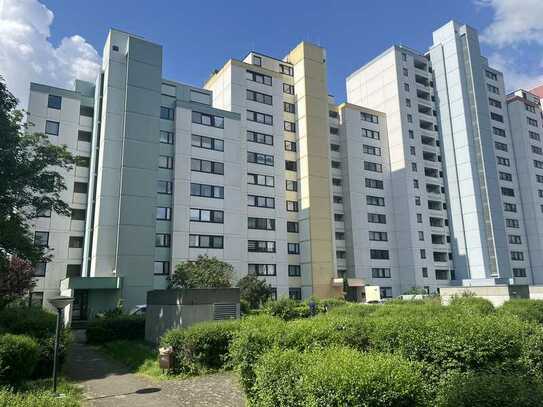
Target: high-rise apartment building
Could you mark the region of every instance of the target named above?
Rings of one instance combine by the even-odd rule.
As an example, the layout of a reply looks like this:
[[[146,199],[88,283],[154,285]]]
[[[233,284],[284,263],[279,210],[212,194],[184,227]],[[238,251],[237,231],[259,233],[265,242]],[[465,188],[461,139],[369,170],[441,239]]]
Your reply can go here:
[[[62,196],[73,207],[71,219],[47,213],[34,220],[35,243],[50,247],[53,261],[36,266],[37,285],[31,299],[36,303],[59,293],[76,296],[71,317],[85,319],[123,300],[126,308],[145,303],[147,290],[165,287],[167,277],[178,263],[209,254],[233,265],[236,280],[251,272],[270,283],[278,296],[297,298],[337,296],[347,286],[349,298],[363,300],[364,285],[379,285],[382,298],[399,295],[415,287],[431,292],[450,284],[507,281],[532,284],[543,280],[543,235],[539,165],[541,110],[538,97],[523,91],[506,97],[502,73],[489,67],[479,48],[476,31],[451,21],[434,33],[434,44],[426,54],[395,45],[347,77],[347,103],[337,104],[327,91],[326,50],[303,41],[280,60],[254,51],[241,60],[231,59],[212,74],[201,89],[162,78],[162,47],[133,35],[111,29],[104,48],[101,72],[95,83],[77,82],[73,91],[32,83],[28,110],[32,131],[44,132],[53,143],[66,144],[72,153],[82,157],[73,171],[66,174],[67,191]]]

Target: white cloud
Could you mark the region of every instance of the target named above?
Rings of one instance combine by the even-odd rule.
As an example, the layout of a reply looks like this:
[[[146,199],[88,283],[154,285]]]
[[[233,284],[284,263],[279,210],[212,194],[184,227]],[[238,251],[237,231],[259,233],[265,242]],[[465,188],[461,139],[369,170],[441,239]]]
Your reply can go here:
[[[98,73],[100,65],[100,58],[95,48],[79,35],[63,38],[56,48],[50,41],[50,27],[53,22],[54,16],[53,12],[37,0],[0,0],[0,75],[4,77],[10,90],[20,101],[20,106],[26,109],[30,82],[39,82],[61,87],[71,88],[75,79],[89,80],[93,81]]]

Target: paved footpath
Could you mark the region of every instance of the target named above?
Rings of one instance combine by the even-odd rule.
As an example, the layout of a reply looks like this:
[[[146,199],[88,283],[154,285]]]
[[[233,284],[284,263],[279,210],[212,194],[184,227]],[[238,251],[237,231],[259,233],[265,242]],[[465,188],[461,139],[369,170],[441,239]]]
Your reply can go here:
[[[122,365],[112,360],[86,344],[74,343],[71,348],[66,362],[65,371],[66,376],[79,383],[83,387],[84,395],[84,406],[103,407],[149,407],[154,406],[167,407],[190,406],[199,407],[208,406],[241,407],[245,406],[245,400],[236,378],[232,373],[221,373],[182,380],[154,381],[145,377],[131,373]]]

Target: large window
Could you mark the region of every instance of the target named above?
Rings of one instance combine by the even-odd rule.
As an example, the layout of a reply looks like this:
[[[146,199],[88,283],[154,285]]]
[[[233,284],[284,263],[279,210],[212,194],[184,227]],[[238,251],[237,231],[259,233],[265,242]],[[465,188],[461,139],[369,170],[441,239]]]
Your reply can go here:
[[[289,76],[293,76],[294,72],[294,70],[292,66],[283,64],[279,64],[281,73]]]
[[[293,287],[289,288],[289,298],[295,300],[300,301],[302,298],[302,292],[300,287]]]
[[[269,105],[273,105],[272,96],[267,94],[266,94],[247,89],[246,92],[247,100],[248,100]]]
[[[268,208],[272,209],[275,208],[275,199],[271,197],[260,196],[254,195],[248,195],[248,206],[253,207],[257,207]]]
[[[289,94],[294,95],[294,86],[286,83],[283,83],[283,92]]]
[[[372,162],[364,161],[364,170],[368,171],[377,172],[381,173],[383,171],[382,166],[382,164]]]
[[[261,230],[267,230],[271,231],[275,230],[275,219],[269,218],[248,217],[248,229]]]
[[[250,163],[254,163],[269,166],[273,166],[274,164],[274,159],[273,155],[269,155],[261,153],[252,152],[248,151],[247,154],[247,161]]]
[[[496,135],[502,137],[506,137],[506,133],[504,129],[499,128],[495,127],[493,127],[492,130],[494,135]]]
[[[247,133],[247,141],[263,144],[269,145],[273,145],[273,136],[271,135],[253,131],[248,130]]]
[[[274,187],[274,176],[263,175],[261,174],[248,173],[247,175],[248,179],[248,184],[255,185],[265,186],[270,187]]]
[[[155,247],[170,247],[171,241],[171,234],[158,233],[156,234],[155,235]]]
[[[198,248],[219,249],[223,249],[223,236],[217,235],[207,235],[189,234],[189,248]]]
[[[295,105],[291,103],[287,102],[284,102],[284,112],[291,113],[296,113]]]
[[[365,178],[365,185],[367,188],[378,189],[384,189],[384,185],[382,180],[371,179],[369,178]]]
[[[59,122],[51,121],[47,120],[45,124],[45,134],[47,135],[58,136],[59,134]]]
[[[287,232],[292,233],[298,233],[299,231],[299,222],[287,221]]]
[[[365,112],[361,112],[361,118],[364,122],[365,121],[378,124],[379,122],[378,116]]]
[[[387,232],[375,231],[369,231],[369,240],[372,241],[388,241],[388,237]]]
[[[222,186],[209,185],[207,184],[191,183],[191,196],[195,196],[211,198],[220,199],[224,199],[224,187]]]
[[[253,71],[247,70],[246,73],[246,79],[262,84],[270,86],[272,85],[272,77],[267,75],[261,74]]]
[[[86,210],[84,209],[77,209],[71,208],[71,219],[74,220],[81,221],[85,221],[86,219]]]
[[[48,95],[48,108],[60,110],[61,109],[62,99],[60,96],[54,95]]]
[[[78,193],[85,194],[88,192],[88,183],[84,182],[74,182],[74,193]]]
[[[285,160],[285,169],[291,171],[297,171],[297,161]]]
[[[36,231],[34,235],[34,245],[38,247],[48,247],[49,233],[49,232],[40,231]]]
[[[224,223],[224,212],[221,210],[215,210],[195,208],[190,208],[190,221],[195,222],[216,223],[220,223],[220,224]]]
[[[386,215],[384,214],[368,213],[368,222],[371,223],[377,223],[386,224]]]
[[[300,254],[300,247],[299,243],[289,243],[288,242],[287,247],[288,254]]]
[[[192,171],[208,173],[220,175],[224,175],[224,163],[206,160],[191,158],[191,169]]]
[[[507,158],[499,156],[496,157],[497,161],[497,164],[509,167],[510,165],[510,160]]]
[[[173,183],[171,181],[159,180],[157,182],[157,193],[162,194],[166,194],[171,195],[172,193],[172,185]]]
[[[157,275],[168,275],[170,272],[170,263],[167,261],[155,261],[154,264],[154,274]]]
[[[156,219],[159,220],[171,220],[171,208],[167,207],[157,207],[156,210]]]
[[[296,142],[292,141],[285,140],[284,143],[285,150],[288,151],[296,152],[297,150],[297,146]]]
[[[192,123],[219,128],[224,128],[224,117],[193,111],[192,114]]]
[[[362,128],[362,136],[373,139],[378,140],[380,139],[380,136],[379,131],[376,131],[368,129]]]
[[[161,155],[159,157],[158,166],[159,168],[166,169],[173,169],[173,157]]]
[[[371,146],[363,144],[363,153],[376,156],[381,156],[381,149],[378,147]]]
[[[276,274],[276,265],[274,264],[259,264],[249,263],[248,266],[248,273],[250,274],[254,274],[258,276],[275,276]]]
[[[248,252],[256,252],[271,253],[275,253],[276,251],[276,246],[275,241],[252,240],[248,240]]]
[[[35,263],[33,275],[35,277],[44,277],[46,273],[47,263],[43,262]]]
[[[389,251],[387,250],[370,249],[370,257],[371,259],[382,260],[388,260],[389,258]]]
[[[220,139],[203,136],[193,134],[191,137],[191,146],[195,147],[212,150],[220,151],[224,151],[224,141]]]
[[[70,236],[69,238],[68,247],[71,248],[83,248],[84,242],[84,238],[80,236]]]
[[[161,106],[160,109],[160,117],[161,119],[170,120],[174,120],[174,109],[169,107]]]
[[[289,191],[294,191],[294,192],[298,191],[298,185],[297,181],[287,179],[286,182],[286,190]]]
[[[372,268],[372,278],[391,278],[390,268]]]
[[[284,130],[287,131],[292,132],[296,132],[296,124],[292,122],[288,121],[284,121]]]
[[[288,265],[288,276],[291,277],[300,277],[301,275],[301,267],[298,265]]]
[[[246,115],[247,113],[247,120],[250,121],[268,125],[273,125],[273,116],[268,114],[247,110]]]
[[[366,197],[367,205],[380,206],[385,206],[385,201],[383,197],[373,196],[367,195]]]
[[[291,201],[287,200],[286,203],[286,210],[289,212],[298,212],[299,209],[297,201]]]

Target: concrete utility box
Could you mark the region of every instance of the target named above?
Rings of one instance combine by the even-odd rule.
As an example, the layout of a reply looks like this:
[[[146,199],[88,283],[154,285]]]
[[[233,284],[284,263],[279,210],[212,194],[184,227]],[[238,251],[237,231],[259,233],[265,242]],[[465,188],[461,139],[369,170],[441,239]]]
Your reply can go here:
[[[173,328],[186,327],[199,322],[214,320],[236,319],[240,318],[240,293],[239,288],[223,288],[219,289],[186,289],[154,290],[147,292],[147,302],[145,332],[145,339],[150,342],[157,343],[165,332]]]
[[[537,290],[526,285],[495,285],[491,286],[473,286],[451,287],[441,287],[440,290],[441,299],[443,304],[448,304],[455,296],[470,295],[474,295],[488,300],[496,307],[503,305],[503,303],[513,298],[537,298],[536,295]]]

